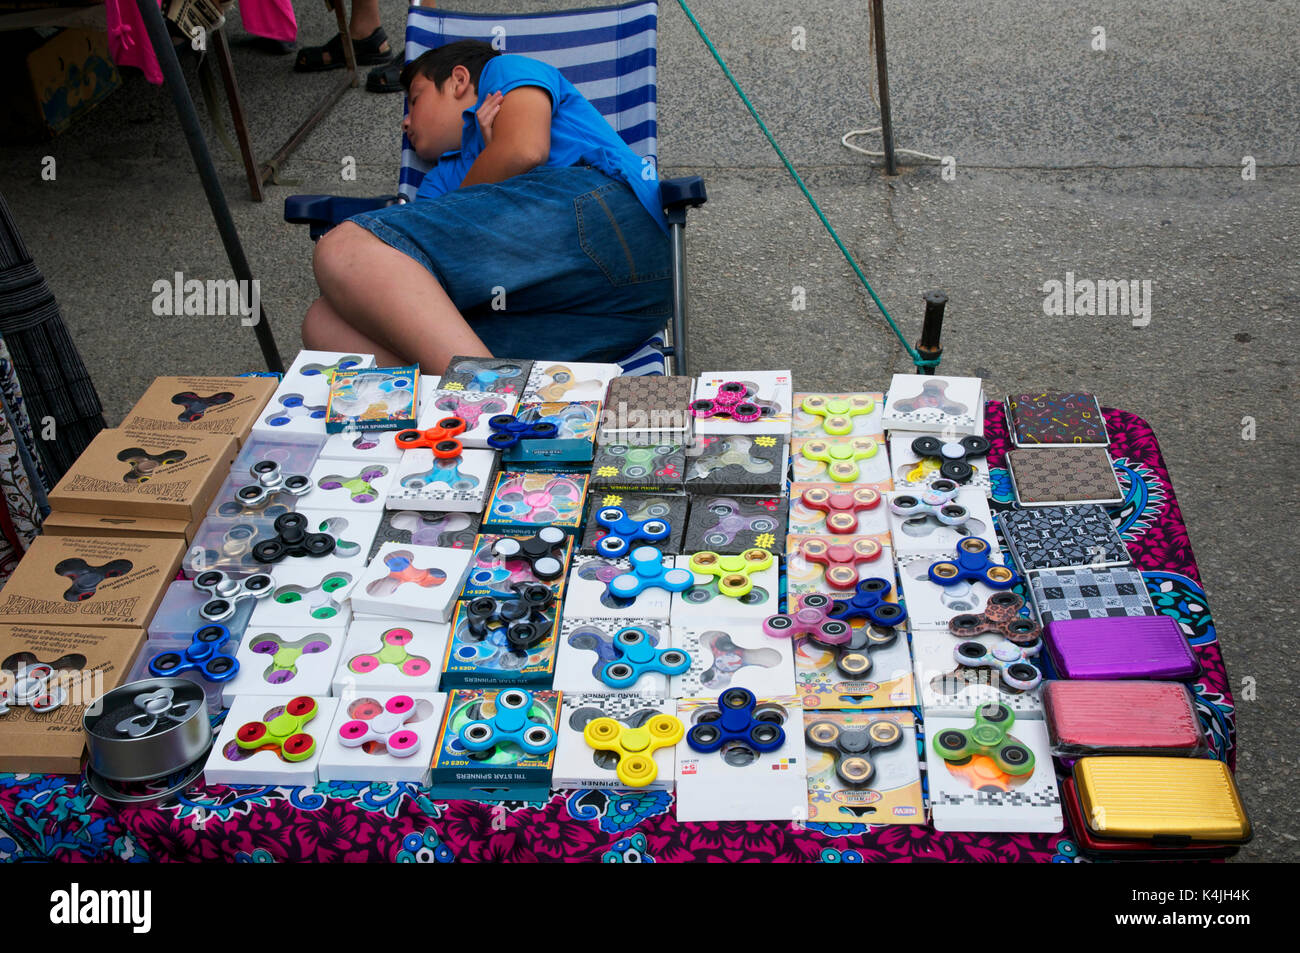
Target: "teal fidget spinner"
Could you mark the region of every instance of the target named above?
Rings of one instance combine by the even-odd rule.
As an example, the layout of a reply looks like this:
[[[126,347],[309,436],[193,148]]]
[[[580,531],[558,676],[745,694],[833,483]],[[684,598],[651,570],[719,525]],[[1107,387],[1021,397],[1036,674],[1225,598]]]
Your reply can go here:
[[[1010,731],[1016,719],[1013,711],[1006,705],[991,703],[976,710],[974,726],[968,729],[946,729],[938,733],[933,742],[935,752],[945,761],[957,764],[964,763],[977,754],[989,757],[1004,773],[1015,776],[1028,775],[1034,770],[1035,759],[1029,748],[1018,741],[1011,739]]]

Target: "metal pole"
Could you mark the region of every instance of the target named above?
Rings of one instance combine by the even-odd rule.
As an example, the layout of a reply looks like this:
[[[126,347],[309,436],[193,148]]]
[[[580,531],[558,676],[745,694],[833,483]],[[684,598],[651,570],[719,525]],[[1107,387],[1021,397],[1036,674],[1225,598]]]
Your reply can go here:
[[[680,376],[689,376],[687,360],[686,329],[687,304],[686,263],[684,243],[685,223],[670,223],[671,252],[674,265],[672,280],[673,312],[673,324],[674,374]]]
[[[212,213],[235,278],[240,281],[250,283],[254,280],[201,128],[197,113],[157,0],[136,0],[151,43],[160,65]],[[259,308],[258,322],[254,327],[268,370],[282,373],[284,369],[264,308]]]
[[[894,146],[887,67],[885,31],[883,19],[883,0],[871,0],[872,24],[874,35],[881,118],[881,127],[886,170],[888,175],[898,175]]]
[[[926,306],[921,338],[917,345],[917,351],[924,360],[938,360],[943,352],[940,343],[945,306],[948,300],[946,294],[941,291],[931,291],[924,295]],[[922,374],[933,375],[935,370],[934,366],[927,366],[920,369]]]

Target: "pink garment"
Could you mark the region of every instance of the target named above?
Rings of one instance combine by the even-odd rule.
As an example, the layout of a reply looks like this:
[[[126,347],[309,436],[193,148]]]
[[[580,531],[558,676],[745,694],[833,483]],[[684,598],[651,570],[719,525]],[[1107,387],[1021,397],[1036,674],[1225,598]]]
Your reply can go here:
[[[105,8],[109,53],[115,64],[140,68],[150,83],[160,85],[164,79],[135,0],[106,0]],[[282,41],[293,41],[296,37],[296,20],[291,0],[240,0],[240,13],[244,29],[252,34]]]

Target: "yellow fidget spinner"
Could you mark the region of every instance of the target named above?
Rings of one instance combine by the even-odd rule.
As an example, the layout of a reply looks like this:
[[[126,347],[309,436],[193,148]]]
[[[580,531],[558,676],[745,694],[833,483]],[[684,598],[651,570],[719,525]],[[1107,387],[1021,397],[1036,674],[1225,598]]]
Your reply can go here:
[[[652,754],[659,748],[670,747],[682,739],[684,732],[683,724],[673,715],[656,714],[639,727],[629,727],[612,718],[606,717],[594,719],[583,730],[584,741],[593,749],[612,752],[619,757],[616,772],[620,782],[631,788],[645,787],[657,778],[657,767]]]
[[[748,594],[753,587],[752,573],[763,570],[772,565],[772,554],[764,549],[754,548],[737,555],[724,556],[713,552],[703,552],[693,555],[688,564],[690,569],[702,574],[719,576],[718,590],[721,594],[734,598],[740,598]]]
[[[860,437],[845,441],[833,441],[822,439],[813,439],[804,443],[801,450],[803,458],[826,463],[829,477],[836,482],[847,483],[856,481],[861,471],[856,461],[873,457],[878,453],[880,445],[870,437]]]
[[[822,417],[822,429],[827,433],[833,435],[843,435],[851,433],[853,428],[852,417],[869,414],[874,410],[875,400],[869,395],[851,395],[846,398],[832,397],[821,395],[809,395],[801,402],[801,409],[808,413]]]
[[[941,464],[940,459],[929,457],[922,457],[906,475],[907,482],[916,483],[923,481],[928,474],[939,471]]]

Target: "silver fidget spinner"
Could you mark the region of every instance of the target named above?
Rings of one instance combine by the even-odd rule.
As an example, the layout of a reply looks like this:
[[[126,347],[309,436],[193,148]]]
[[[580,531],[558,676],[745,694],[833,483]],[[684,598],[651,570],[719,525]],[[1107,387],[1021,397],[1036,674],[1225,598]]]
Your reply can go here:
[[[60,685],[51,683],[54,673],[54,668],[47,664],[21,665],[17,670],[12,690],[0,691],[0,715],[7,714],[13,706],[26,706],[38,713],[48,712],[62,705],[66,700],[66,690]]]
[[[136,738],[149,734],[163,720],[181,722],[188,718],[199,703],[195,700],[176,702],[172,688],[160,688],[154,691],[135,696],[133,703],[141,712],[120,721],[116,726],[117,733]]]
[[[199,612],[200,617],[208,621],[220,622],[235,615],[238,602],[243,599],[261,599],[270,595],[273,589],[273,578],[267,573],[257,573],[241,579],[229,576],[218,570],[211,570],[198,574],[194,580],[195,588],[212,594],[213,598],[204,603]]]
[[[238,489],[235,494],[236,500],[248,507],[257,507],[263,504],[274,494],[278,492],[293,496],[301,496],[311,491],[314,484],[310,477],[300,474],[284,474],[278,462],[271,460],[262,460],[250,466],[250,472],[256,482]]]
[[[706,449],[695,461],[692,476],[699,477],[706,477],[715,470],[731,465],[737,465],[748,472],[758,474],[766,473],[774,469],[774,464],[769,460],[753,456],[749,452],[753,444],[751,438],[740,436],[731,436],[719,441],[716,449],[712,447]]]
[[[968,510],[954,501],[960,490],[960,486],[952,480],[942,478],[934,481],[919,497],[914,494],[901,494],[893,498],[890,504],[892,512],[900,517],[909,518],[932,516],[941,524],[949,526],[960,526],[966,523],[969,516]]]

